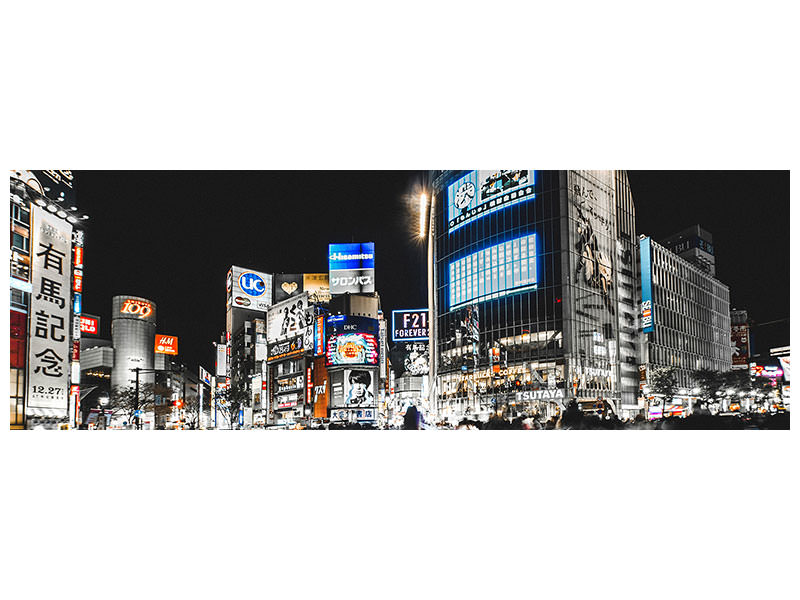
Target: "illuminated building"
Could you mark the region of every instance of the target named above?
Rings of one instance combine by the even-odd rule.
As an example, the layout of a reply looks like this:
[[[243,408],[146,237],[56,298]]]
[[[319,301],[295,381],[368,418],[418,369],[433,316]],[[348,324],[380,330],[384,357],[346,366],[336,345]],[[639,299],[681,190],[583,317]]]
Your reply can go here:
[[[433,329],[437,406],[431,407],[436,417],[456,420],[466,417],[485,419],[497,411],[509,415],[534,412],[551,417],[571,399],[577,399],[585,410],[610,411],[625,417],[638,409],[638,313],[635,209],[625,171],[558,171],[502,170],[498,171],[441,171],[433,173],[434,286]]]
[[[79,351],[80,337],[79,324],[83,279],[83,248],[84,232],[78,225],[88,217],[76,214],[72,171],[33,171],[19,170],[11,172],[10,183],[10,338],[10,425],[11,429],[34,428],[69,428],[79,424]]]
[[[662,367],[674,367],[679,388],[691,389],[695,385],[691,372],[701,369],[729,371],[732,365],[731,336],[731,320],[728,287],[713,277],[706,267],[689,262],[660,244],[643,235],[639,239],[641,261],[642,327],[643,334],[642,363],[647,369],[648,381],[653,368]]]
[[[114,364],[111,376],[111,389],[135,387],[136,377],[136,368],[152,371],[154,367],[154,347],[156,331],[156,303],[148,299],[134,296],[121,295],[112,297],[111,335],[114,349]],[[139,385],[155,383],[153,372],[141,372],[139,376]]]

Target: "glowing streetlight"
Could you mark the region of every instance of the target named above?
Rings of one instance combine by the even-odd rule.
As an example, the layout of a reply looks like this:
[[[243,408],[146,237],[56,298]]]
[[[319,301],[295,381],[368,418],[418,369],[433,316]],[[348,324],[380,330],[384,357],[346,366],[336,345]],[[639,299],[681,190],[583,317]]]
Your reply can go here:
[[[424,239],[425,235],[426,214],[427,202],[427,196],[423,192],[420,196],[419,229],[419,237]]]

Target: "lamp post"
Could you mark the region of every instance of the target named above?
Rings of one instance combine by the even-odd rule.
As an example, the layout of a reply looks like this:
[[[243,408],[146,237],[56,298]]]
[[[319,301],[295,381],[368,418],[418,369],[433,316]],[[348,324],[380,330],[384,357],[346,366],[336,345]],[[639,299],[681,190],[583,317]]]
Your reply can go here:
[[[427,247],[427,286],[428,308],[429,346],[428,402],[428,409],[434,414],[434,420],[438,419],[439,408],[436,401],[436,375],[437,371],[436,356],[436,317],[435,294],[434,258],[435,228],[435,195],[431,195],[429,203],[427,195],[423,193],[420,197],[420,219],[419,234],[420,238],[426,239]]]
[[[105,408],[109,401],[109,396],[105,395],[99,396],[100,412],[100,417],[101,421],[97,424],[102,423],[102,429],[106,430]]]

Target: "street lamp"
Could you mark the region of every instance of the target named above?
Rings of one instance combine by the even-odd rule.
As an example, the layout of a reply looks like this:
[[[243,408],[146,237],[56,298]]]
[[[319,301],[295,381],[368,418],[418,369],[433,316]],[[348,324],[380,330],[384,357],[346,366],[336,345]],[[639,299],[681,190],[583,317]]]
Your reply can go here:
[[[99,397],[100,411],[100,417],[102,425],[101,429],[105,430],[106,428],[105,408],[109,401],[109,395],[103,395]]]

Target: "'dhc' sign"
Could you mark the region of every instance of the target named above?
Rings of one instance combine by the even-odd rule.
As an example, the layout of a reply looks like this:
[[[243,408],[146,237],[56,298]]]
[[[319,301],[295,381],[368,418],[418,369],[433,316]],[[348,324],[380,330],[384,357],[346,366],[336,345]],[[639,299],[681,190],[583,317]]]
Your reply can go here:
[[[426,341],[429,339],[428,318],[428,309],[402,309],[392,311],[392,341]]]

